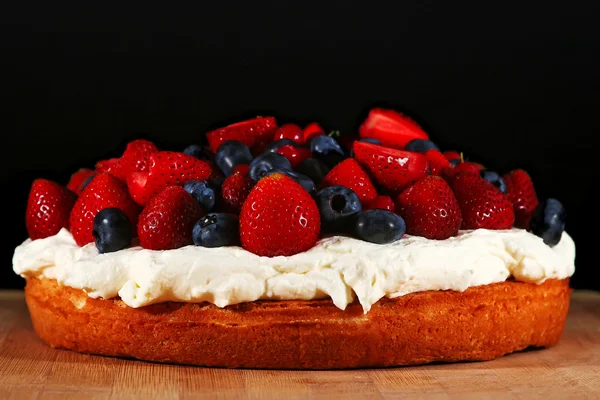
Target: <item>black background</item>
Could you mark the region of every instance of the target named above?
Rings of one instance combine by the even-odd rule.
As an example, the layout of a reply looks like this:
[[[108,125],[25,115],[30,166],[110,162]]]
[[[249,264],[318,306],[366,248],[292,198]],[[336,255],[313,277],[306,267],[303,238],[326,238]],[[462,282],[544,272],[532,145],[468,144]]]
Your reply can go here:
[[[96,7],[86,2],[59,6],[53,2],[4,2],[0,9],[1,93],[3,100],[1,124],[2,224],[0,287],[22,287],[23,281],[11,271],[13,248],[27,237],[23,212],[30,183],[39,176],[65,182],[74,170],[120,153],[128,140],[137,136],[152,139],[162,148],[178,150],[200,139],[202,132],[248,116],[272,114],[281,122],[320,122],[327,128],[352,133],[373,105],[384,105],[407,112],[420,122],[442,148],[462,150],[468,157],[502,173],[518,166],[529,170],[541,197],[553,196],[564,202],[568,213],[567,229],[577,242],[577,271],[572,281],[574,287],[600,289],[594,245],[597,240],[592,227],[598,223],[598,197],[593,193],[599,177],[594,139],[598,134],[600,50],[599,3],[572,1],[555,6],[547,2],[524,2],[500,5],[421,1],[401,2],[388,0],[364,2],[339,1],[201,2],[193,9],[169,2],[160,7],[146,3]]]

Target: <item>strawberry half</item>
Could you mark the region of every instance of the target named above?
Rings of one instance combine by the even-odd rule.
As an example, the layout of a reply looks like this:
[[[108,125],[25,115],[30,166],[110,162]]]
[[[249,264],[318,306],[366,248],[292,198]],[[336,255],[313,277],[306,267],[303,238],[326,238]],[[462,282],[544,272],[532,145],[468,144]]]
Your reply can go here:
[[[77,197],[74,193],[65,187],[52,181],[43,179],[38,179],[33,182],[31,187],[26,208],[26,227],[30,238],[34,240],[55,235],[63,228],[69,227],[69,215]]]
[[[376,182],[386,189],[392,192],[399,192],[409,184],[425,177],[429,170],[429,163],[427,159],[423,154],[394,149],[366,142],[360,142],[358,141],[354,143],[354,156]]]
[[[512,204],[502,192],[495,186],[478,175],[474,175],[469,173],[462,173],[455,176],[451,185],[461,210],[463,220],[462,225],[462,229],[508,229],[512,228],[515,218]]]
[[[169,186],[152,198],[139,216],[138,233],[140,244],[143,248],[155,250],[170,250],[192,244],[192,232],[194,224],[205,214],[199,204],[180,186]]]
[[[181,186],[190,180],[207,180],[211,175],[212,169],[208,163],[191,156],[179,152],[164,151],[151,154],[148,158],[148,172],[135,172],[129,175],[127,182],[128,187],[132,197],[139,205],[144,205],[154,196],[167,187],[174,185]]]
[[[461,227],[462,219],[460,208],[451,188],[444,179],[438,176],[428,176],[405,189],[396,199],[397,213],[403,217],[406,223],[408,234],[425,237],[429,239],[443,240],[456,235]]]
[[[127,176],[124,172],[119,158],[110,158],[112,159],[102,160],[95,164],[95,171],[97,174],[104,173],[108,173],[117,178],[126,182]]]
[[[361,125],[359,129],[359,136],[365,138],[374,138],[380,140],[383,145],[401,149],[410,141],[414,139],[429,139],[429,137],[417,123],[410,118],[396,111],[387,109],[378,108],[374,108],[369,113],[366,119]]]
[[[359,196],[361,203],[365,204],[377,197],[377,191],[368,175],[354,158],[348,158],[335,166],[334,168],[330,170],[320,183],[320,188],[323,188],[337,185],[346,187],[354,191]]]
[[[507,196],[509,200],[513,205],[515,216],[515,226],[519,228],[528,229],[530,224],[531,218],[533,212],[539,204],[538,198],[532,181],[528,173],[520,168],[509,172],[503,176],[507,189]]]
[[[70,230],[76,242],[80,247],[94,241],[92,233],[93,227],[93,220],[97,213],[104,209],[113,207],[121,209],[129,218],[133,226],[136,226],[138,216],[140,208],[133,200],[130,195],[124,182],[107,173],[100,173],[89,183],[77,200],[70,214],[69,224]]]
[[[131,173],[138,172],[146,172],[148,168],[149,155],[158,152],[157,147],[150,141],[139,139],[128,143],[124,152],[120,159],[121,168],[125,177],[128,177]]]
[[[243,205],[240,216],[240,231],[242,246],[247,250],[260,256],[288,256],[308,250],[316,244],[320,233],[320,217],[318,208],[314,200],[306,190],[291,178],[281,173],[273,173],[261,179],[252,190]]]
[[[234,173],[225,179],[221,188],[221,204],[224,210],[229,213],[239,214],[244,203],[254,185],[254,181],[249,178],[247,174],[239,173]]]
[[[430,164],[430,174],[432,175],[441,176],[447,170],[451,169],[452,166],[447,158],[439,151],[435,149],[431,149],[423,153],[428,160]]]
[[[214,130],[206,134],[209,145],[212,152],[216,152],[221,143],[228,140],[236,140],[242,142],[251,148],[260,144],[272,141],[274,134],[277,129],[276,119],[273,117],[259,117],[252,119],[232,124],[225,127]]]
[[[81,168],[71,176],[69,181],[67,185],[67,188],[76,194],[80,195],[82,191],[82,187],[86,179],[96,174],[96,171],[86,168]]]

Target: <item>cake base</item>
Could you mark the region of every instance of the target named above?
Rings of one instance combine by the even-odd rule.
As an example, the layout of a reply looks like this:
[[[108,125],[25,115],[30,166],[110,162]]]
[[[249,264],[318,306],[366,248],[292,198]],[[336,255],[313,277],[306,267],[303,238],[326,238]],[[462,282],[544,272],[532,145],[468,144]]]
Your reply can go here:
[[[381,299],[366,315],[358,303],[351,304],[342,312],[329,300],[299,301],[259,301],[220,308],[208,303],[197,304],[170,302],[132,309],[118,299],[91,299],[83,291],[61,286],[54,280],[28,278],[25,293],[35,332],[51,346],[86,353],[132,358],[158,362],[236,368],[296,369],[334,369],[410,365],[438,362],[489,360],[532,346],[547,347],[555,344],[559,339],[565,324],[570,298],[569,280],[550,280],[540,285],[511,281],[470,288],[464,292],[448,291],[419,292],[394,299]]]

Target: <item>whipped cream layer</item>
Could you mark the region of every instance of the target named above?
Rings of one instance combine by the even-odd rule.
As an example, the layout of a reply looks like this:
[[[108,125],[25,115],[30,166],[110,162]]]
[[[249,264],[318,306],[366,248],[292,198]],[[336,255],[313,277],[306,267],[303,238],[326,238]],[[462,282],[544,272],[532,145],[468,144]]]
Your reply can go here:
[[[549,279],[564,279],[574,274],[575,244],[568,234],[564,233],[559,244],[552,248],[543,243],[542,239],[524,230],[516,229],[499,231],[485,230],[463,231],[456,237],[440,241],[407,235],[395,243],[380,245],[346,237],[336,236],[322,239],[309,251],[287,257],[260,257],[239,247],[208,248],[189,246],[174,250],[158,251],[134,247],[111,253],[99,254],[93,243],[79,248],[68,230],[64,229],[54,236],[33,241],[29,239],[15,249],[13,260],[13,270],[21,276],[56,279],[59,284],[85,291],[89,297],[106,299],[118,296],[128,305],[135,308],[166,301],[209,302],[219,307],[262,299],[285,300],[310,300],[330,297],[338,308],[343,309],[357,297],[365,312],[383,296],[392,298],[415,292],[430,290],[450,290],[463,291],[470,287],[505,281],[511,276],[520,281],[540,284]]]

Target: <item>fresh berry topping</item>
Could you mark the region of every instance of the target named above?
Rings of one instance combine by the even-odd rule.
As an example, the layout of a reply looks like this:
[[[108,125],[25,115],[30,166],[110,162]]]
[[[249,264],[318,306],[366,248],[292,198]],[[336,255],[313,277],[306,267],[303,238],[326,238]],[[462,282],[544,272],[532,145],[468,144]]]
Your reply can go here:
[[[430,150],[435,150],[440,151],[439,147],[431,141],[426,139],[413,139],[406,144],[404,150],[409,151],[424,153]]]
[[[267,152],[257,157],[249,164],[249,174],[250,178],[256,181],[267,175],[268,172],[276,169],[283,170],[292,170],[291,164],[287,158],[278,153],[271,153]]]
[[[361,125],[359,129],[360,136],[364,138],[374,138],[380,140],[383,145],[396,148],[403,148],[407,143],[413,139],[428,139],[428,136],[417,123],[408,117],[396,111],[386,109],[376,108],[371,110],[367,118]]]
[[[227,212],[238,214],[240,211],[244,202],[248,196],[253,187],[255,182],[246,175],[234,174],[225,179],[221,188],[221,204]]]
[[[320,187],[336,186],[337,185],[346,187],[351,189],[359,196],[360,200],[363,204],[373,199],[377,196],[377,191],[367,174],[354,158],[348,158],[337,165],[328,173],[320,183]]]
[[[140,172],[147,172],[148,168],[148,163],[150,155],[159,151],[153,143],[143,139],[139,139],[128,143],[124,152],[120,159],[122,171],[126,179],[131,173]]]
[[[70,214],[69,224],[71,232],[76,242],[79,246],[83,246],[95,240],[92,234],[95,216],[102,210],[106,208],[118,208],[126,214],[133,226],[137,224],[137,219],[140,209],[131,197],[124,182],[107,173],[100,173],[91,181],[76,201]]]
[[[271,141],[277,128],[277,124],[275,118],[271,117],[257,117],[257,118],[236,123],[217,129],[206,134],[211,152],[216,152],[220,145],[227,140],[236,140],[246,144],[250,149],[254,146]]]
[[[86,178],[81,185],[80,193],[81,191],[82,193],[85,189],[94,178],[97,175],[95,174]]]
[[[390,196],[378,196],[364,204],[363,208],[364,210],[377,209],[381,209],[391,211],[395,211],[395,204]]]
[[[544,200],[537,206],[532,215],[530,224],[530,228],[533,233],[543,239],[544,243],[552,247],[559,243],[565,228],[566,218],[566,211],[561,202],[555,199],[552,198]]]
[[[144,172],[132,173],[127,180],[127,184],[132,197],[138,204],[145,205],[152,197],[156,195],[168,186],[177,185],[182,185],[186,182],[192,180],[207,180],[211,175],[212,169],[208,163],[185,154],[178,152],[166,151],[162,151],[152,154],[149,158],[149,167],[148,172]]]
[[[354,147],[355,157],[376,182],[387,190],[394,192],[398,192],[411,183],[425,177],[429,170],[429,163],[427,159],[423,154],[394,149],[364,142],[355,142]]]
[[[63,228],[69,227],[69,216],[72,208],[77,198],[76,194],[65,187],[49,180],[42,179],[38,179],[33,182],[31,187],[26,208],[26,227],[30,238],[34,240],[55,235]]]
[[[210,248],[228,246],[240,246],[239,221],[238,216],[226,213],[210,213],[201,218],[193,227],[193,241],[195,245]]]
[[[501,191],[496,187],[479,176],[468,173],[461,173],[454,178],[451,185],[460,208],[463,220],[461,229],[509,229],[513,226],[515,217],[512,205]]]
[[[297,172],[277,169],[267,172],[267,176],[273,173],[281,173],[293,179],[302,186],[305,190],[311,194],[315,193],[316,186],[313,180],[309,177],[303,174]]]
[[[104,173],[108,173],[117,178],[121,180],[126,181],[127,177],[124,172],[121,165],[120,159],[116,158],[111,158],[111,159],[99,161],[95,166],[95,171],[97,174]]]
[[[215,206],[216,198],[215,190],[211,187],[207,181],[190,180],[183,185],[184,190],[190,194],[198,203],[200,205],[204,212],[208,212],[212,210]]]
[[[290,123],[281,125],[276,131],[272,140],[277,141],[283,139],[289,139],[295,142],[300,144],[304,143],[304,137],[302,128],[295,124]]]
[[[467,174],[477,176],[479,176],[481,170],[474,163],[468,162],[461,162],[452,169],[442,169],[441,174],[448,182],[451,186],[454,179],[460,174]]]
[[[312,122],[305,126],[303,130],[303,143],[309,143],[311,139],[318,136],[325,135],[325,131],[324,130],[318,123],[314,122]]]
[[[242,246],[247,250],[260,256],[288,256],[308,250],[316,244],[320,231],[320,222],[319,211],[313,198],[299,184],[289,177],[280,173],[274,173],[260,180],[255,186],[246,200],[240,215],[240,232]]]
[[[129,247],[131,243],[133,235],[133,228],[131,222],[125,213],[117,208],[107,208],[100,211],[95,217],[93,223],[93,229],[92,234],[99,253],[106,253],[118,251]]]
[[[424,154],[429,162],[430,166],[430,175],[442,176],[447,170],[452,168],[452,166],[448,160],[444,157],[442,153],[435,149],[429,149]]]
[[[345,155],[343,150],[337,141],[333,138],[329,136],[317,136],[310,141],[310,149],[314,157],[319,157],[337,155],[342,157]]]
[[[194,144],[187,146],[183,151],[184,154],[203,160],[213,159],[214,155],[211,151],[204,147],[199,146]]]
[[[71,176],[69,181],[67,185],[67,188],[79,196],[83,190],[83,185],[86,180],[90,177],[94,176],[96,172],[90,169],[86,168],[81,168]]]
[[[290,139],[282,139],[271,143],[267,146],[265,148],[264,152],[269,152],[276,153],[279,148],[283,146],[288,145],[295,147],[299,147],[301,146],[297,143]]]
[[[444,179],[438,176],[428,176],[405,189],[396,199],[397,211],[406,221],[408,234],[433,239],[442,240],[456,235],[460,229],[462,221],[460,208],[451,188]]]
[[[343,186],[329,186],[317,192],[315,198],[320,214],[322,230],[327,233],[344,233],[349,232],[355,217],[362,209],[361,203],[359,197],[355,192],[348,188]]]
[[[249,165],[247,164],[238,164],[233,170],[232,175],[238,175],[249,176]]]
[[[360,239],[369,242],[380,244],[390,243],[401,239],[406,230],[406,224],[402,217],[388,210],[377,209],[361,211],[356,217],[355,228],[355,235]]]
[[[250,149],[244,143],[233,140],[223,142],[215,154],[215,163],[227,177],[232,174],[233,170],[237,165],[244,164],[249,164],[253,159]]]
[[[448,161],[450,162],[450,163],[452,167],[455,167],[463,161],[460,159],[453,159]]]
[[[311,151],[306,148],[297,147],[290,145],[285,145],[278,148],[276,152],[287,158],[290,162],[292,168],[296,168],[301,162],[311,157],[312,155]]]
[[[516,169],[508,173],[503,176],[506,186],[507,197],[513,205],[515,214],[515,227],[526,229],[529,228],[530,219],[533,212],[539,204],[538,198],[532,181],[528,173],[521,169]]]
[[[351,152],[353,145],[354,142],[360,139],[361,138],[357,135],[349,134],[343,134],[338,137],[338,142],[343,149],[347,152]]]
[[[503,178],[496,172],[494,171],[484,170],[480,170],[480,174],[482,178],[491,183],[499,189],[502,193],[506,194],[507,192],[507,188]]]
[[[362,138],[358,140],[358,141],[370,143],[378,145],[381,145],[381,141],[377,140],[379,139],[369,138]],[[350,157],[354,157],[353,143],[352,146],[350,149]]]
[[[307,176],[317,184],[319,184],[329,171],[331,168],[321,161],[317,159],[313,158],[309,158],[300,163],[296,169],[300,173]]]
[[[179,248],[192,243],[192,230],[194,225],[204,213],[198,203],[180,186],[169,186],[151,199],[139,216],[138,233],[140,244],[143,248],[155,250],[166,250]]]
[[[443,154],[447,160],[448,159],[449,161],[458,160],[460,162],[462,161],[462,157],[460,153],[456,151],[450,150],[452,151],[444,151]]]

